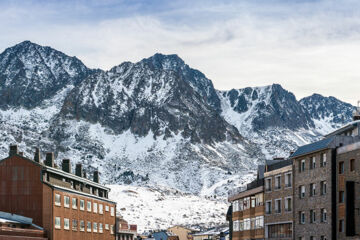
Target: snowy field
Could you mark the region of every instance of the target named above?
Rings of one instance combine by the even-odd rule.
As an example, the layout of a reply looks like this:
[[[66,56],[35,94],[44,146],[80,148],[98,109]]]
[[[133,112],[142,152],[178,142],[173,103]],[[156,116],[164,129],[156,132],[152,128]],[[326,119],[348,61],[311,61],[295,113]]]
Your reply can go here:
[[[171,226],[179,224],[196,227],[209,227],[226,223],[226,215],[228,204],[225,199],[211,199],[208,197],[203,197],[181,193],[175,190],[162,188],[152,189],[144,187],[140,187],[120,185],[109,185],[111,190],[109,198],[117,202],[117,211],[130,223],[138,224],[139,233],[152,229],[165,229]]]

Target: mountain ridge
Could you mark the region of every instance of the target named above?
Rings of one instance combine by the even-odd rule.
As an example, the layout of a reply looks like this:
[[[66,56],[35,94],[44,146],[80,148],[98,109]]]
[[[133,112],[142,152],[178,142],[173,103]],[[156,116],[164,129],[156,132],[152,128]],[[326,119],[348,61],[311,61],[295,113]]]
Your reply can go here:
[[[231,187],[244,183],[248,177],[247,173],[268,158],[280,156],[286,157],[296,147],[319,138],[323,134],[351,120],[352,106],[335,98],[313,95],[297,101],[294,95],[277,84],[261,87],[251,87],[226,91],[216,90],[211,80],[198,70],[190,68],[177,54],[165,55],[159,53],[135,63],[124,62],[107,71],[90,69],[75,57],[70,57],[54,49],[26,41],[6,49],[0,56],[0,100],[0,125],[5,130],[0,139],[3,143],[18,143],[26,147],[25,153],[31,153],[31,146],[37,145],[45,149],[55,151],[59,159],[72,156],[74,162],[82,162],[90,173],[95,168],[102,170],[104,181],[145,186],[163,185],[182,191],[200,195],[224,195]],[[0,155],[5,157],[7,146],[0,145]]]

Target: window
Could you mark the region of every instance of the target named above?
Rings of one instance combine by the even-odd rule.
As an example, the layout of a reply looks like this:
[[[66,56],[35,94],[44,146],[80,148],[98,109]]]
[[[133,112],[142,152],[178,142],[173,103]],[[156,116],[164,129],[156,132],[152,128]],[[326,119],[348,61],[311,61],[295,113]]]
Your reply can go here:
[[[77,209],[77,198],[72,198],[72,207],[73,209]]]
[[[97,232],[97,223],[95,221],[93,224],[93,232]]]
[[[343,174],[344,172],[344,162],[339,162],[339,174]]]
[[[344,191],[340,191],[339,194],[339,203],[344,203],[344,202],[345,198],[344,200],[345,196]]]
[[[255,229],[256,218],[251,218],[250,221],[250,228],[251,230]]]
[[[98,204],[94,202],[93,205],[93,212],[96,213],[97,213],[97,208]]]
[[[322,240],[327,240],[327,238],[326,237],[322,235],[320,238]]]
[[[60,229],[61,227],[61,221],[60,217],[55,217],[55,229]]]
[[[303,212],[299,212],[299,223],[301,224],[305,224],[305,213]]]
[[[255,218],[255,229],[262,229],[264,226],[264,216],[259,216]]]
[[[310,163],[310,169],[315,169],[316,167],[316,158],[314,157],[312,157]]]
[[[244,229],[244,222],[245,221],[241,220],[239,222],[239,227],[240,231],[243,231]]]
[[[241,221],[237,220],[233,222],[233,231],[237,232],[240,231],[240,222]]]
[[[266,207],[265,211],[266,209],[266,214],[271,214],[271,207],[272,209],[271,203],[272,205],[271,199],[270,201],[266,201],[265,209]]]
[[[310,240],[315,240],[317,239],[313,236],[310,236]]]
[[[281,213],[281,199],[276,199],[275,202],[275,213]]]
[[[321,222],[327,222],[327,213],[326,209],[321,209]]]
[[[251,208],[255,208],[256,206],[256,200],[255,196],[251,196]]]
[[[250,197],[247,197],[243,199],[243,210],[245,210],[249,208],[250,208]]]
[[[299,167],[300,172],[304,172],[305,170],[305,159],[304,159],[302,161],[301,159],[300,165],[300,169]]]
[[[263,206],[263,193],[259,193],[261,194],[257,194],[255,195],[256,201],[256,206]]]
[[[107,205],[105,205],[105,211],[108,212],[109,210],[109,206]]]
[[[316,219],[316,214],[315,210],[310,210],[310,223],[315,223]]]
[[[344,232],[344,220],[340,220],[339,223],[339,232]]]
[[[316,184],[312,183],[311,185],[310,183],[310,196],[315,196],[316,194]]]
[[[109,224],[105,224],[105,229],[108,230],[109,230]]]
[[[83,220],[81,220],[80,223],[80,231],[85,231],[85,224]]]
[[[301,185],[303,186],[299,186],[299,198],[304,198],[305,196],[305,186]]]
[[[352,173],[355,169],[355,159],[351,159],[350,162],[350,170]]]
[[[69,230],[70,228],[70,222],[68,218],[64,218],[64,228],[65,230]]]
[[[61,206],[61,198],[60,194],[55,194],[55,205],[57,206]]]
[[[91,232],[91,222],[88,221],[87,224],[87,232]]]
[[[267,191],[271,191],[271,186],[272,185],[271,181],[272,183],[271,178],[267,178],[265,181],[265,190]]]
[[[114,216],[114,207],[111,207],[111,216]]]
[[[321,156],[320,163],[320,167],[325,167],[326,165],[326,153],[322,153]]]
[[[85,201],[81,199],[80,202],[80,210],[84,210]]]
[[[266,239],[282,239],[287,238],[292,239],[292,224],[290,223],[284,223],[280,224],[273,224],[267,225],[267,230]]]
[[[89,201],[87,201],[87,211],[90,212],[91,212],[91,202]]]
[[[325,195],[327,190],[326,189],[327,186],[326,181],[322,181],[320,184],[321,191],[320,189],[321,193],[321,195]]]
[[[233,208],[233,212],[238,212],[239,210],[239,201],[237,200],[232,202],[234,203],[232,204]]]
[[[78,220],[74,219],[72,221],[72,229],[73,231],[77,231],[78,226],[77,225],[77,221]]]
[[[250,226],[250,218],[245,218],[244,221],[244,230],[250,230],[251,229]]]
[[[70,197],[68,196],[64,196],[64,207],[69,208],[70,204]]]
[[[288,211],[292,211],[292,197],[288,197],[286,198],[285,199],[285,211],[290,212]]]
[[[281,187],[281,176],[276,176],[275,179],[275,189],[280,189]]]
[[[112,225],[110,225],[110,233],[113,234],[114,234],[114,226]]]
[[[103,205],[101,204],[99,204],[99,213],[102,214],[103,214]]]
[[[292,185],[292,174],[291,173],[287,173],[285,176],[285,187],[291,187]]]
[[[244,209],[243,200],[244,199],[240,199],[238,202],[239,207],[239,211],[242,211]]]

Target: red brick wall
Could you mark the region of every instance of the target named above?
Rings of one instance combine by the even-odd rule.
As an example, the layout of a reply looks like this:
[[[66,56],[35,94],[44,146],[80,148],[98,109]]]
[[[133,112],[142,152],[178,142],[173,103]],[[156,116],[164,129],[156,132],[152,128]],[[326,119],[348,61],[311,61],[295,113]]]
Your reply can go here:
[[[105,229],[105,224],[107,224],[115,226],[115,216],[111,216],[111,206],[115,208],[113,204],[103,201],[94,199],[80,195],[71,193],[54,190],[54,194],[53,199],[55,199],[55,194],[60,194],[61,198],[61,206],[55,206],[54,202],[52,203],[53,207],[53,218],[57,217],[61,217],[61,229],[55,229],[54,227],[53,238],[55,240],[71,239],[84,240],[102,240],[115,239],[115,235],[112,235],[110,229],[108,230]],[[87,221],[92,222],[92,228],[95,221],[98,225],[97,233],[93,232],[87,232]],[[64,207],[64,196],[70,196],[70,204],[69,208]],[[65,231],[64,226],[64,218],[68,218],[70,221],[70,229]],[[74,197],[78,199],[78,204],[77,209],[72,209],[72,198]],[[76,219],[78,224],[77,231],[72,230],[72,219]],[[80,220],[85,220],[85,232],[80,231]],[[80,210],[80,199],[85,200],[85,210]],[[87,212],[87,201],[91,201],[92,208],[91,212]],[[93,209],[95,201],[98,204],[97,213],[94,213]],[[103,204],[103,214],[99,214],[99,204]],[[99,233],[99,223],[103,223],[103,233]],[[104,206],[109,205],[109,210],[107,213]],[[116,208],[114,213],[116,214]],[[54,219],[53,221],[53,227],[54,225]]]
[[[41,167],[19,156],[15,155],[7,159],[0,161],[0,211],[8,212],[32,218],[34,223],[41,226],[42,224],[42,186],[40,178],[41,176]]]

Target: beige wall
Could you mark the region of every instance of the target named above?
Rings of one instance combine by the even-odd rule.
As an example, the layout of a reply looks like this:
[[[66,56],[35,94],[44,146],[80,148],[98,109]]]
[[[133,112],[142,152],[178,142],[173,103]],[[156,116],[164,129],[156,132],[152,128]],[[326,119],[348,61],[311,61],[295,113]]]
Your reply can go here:
[[[169,227],[168,231],[178,236],[179,238],[179,240],[188,240],[188,233],[191,233],[191,230],[178,226],[175,226],[170,228]]]

